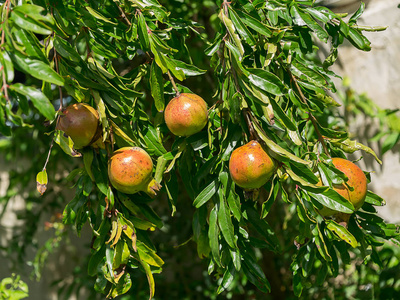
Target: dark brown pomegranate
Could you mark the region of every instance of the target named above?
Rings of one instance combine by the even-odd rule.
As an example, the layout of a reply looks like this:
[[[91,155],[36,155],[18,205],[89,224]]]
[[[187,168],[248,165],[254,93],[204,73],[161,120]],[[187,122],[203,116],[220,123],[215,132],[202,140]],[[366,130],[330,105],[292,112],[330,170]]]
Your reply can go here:
[[[56,128],[57,129],[62,131],[71,138],[74,143],[74,148],[79,149],[84,147],[96,141],[93,140],[99,128],[99,114],[94,108],[87,104],[83,103],[77,103],[67,106],[63,111]]]

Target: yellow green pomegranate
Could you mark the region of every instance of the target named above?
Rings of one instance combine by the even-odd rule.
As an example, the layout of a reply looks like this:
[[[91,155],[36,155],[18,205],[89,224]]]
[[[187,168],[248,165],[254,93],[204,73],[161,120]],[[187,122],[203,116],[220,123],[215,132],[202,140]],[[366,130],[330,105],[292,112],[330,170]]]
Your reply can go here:
[[[127,194],[133,194],[142,191],[148,194],[149,196],[154,197],[161,187],[154,179],[152,176],[153,167],[153,163],[151,158],[146,151],[139,147],[125,147],[114,151],[108,163],[108,174],[110,182],[115,189]]]
[[[246,189],[256,189],[261,187],[268,181],[275,171],[276,167],[273,160],[264,150],[257,140],[253,140],[248,143],[234,150],[231,155],[229,162],[229,170],[232,180],[239,186]]]
[[[207,104],[201,97],[195,94],[186,93],[182,93],[170,101],[167,106],[164,113],[164,118],[167,126],[172,133],[177,136],[189,136],[199,132],[204,128],[208,120]]]
[[[341,158],[332,158],[332,162],[335,167],[346,175],[348,179],[345,184],[333,185],[333,189],[351,203],[352,203],[355,209],[356,210],[360,209],[364,203],[367,193],[367,179],[363,171],[356,165],[352,162],[348,160]],[[324,216],[332,216],[339,212],[325,207],[319,211]],[[348,188],[351,187],[352,189]]]

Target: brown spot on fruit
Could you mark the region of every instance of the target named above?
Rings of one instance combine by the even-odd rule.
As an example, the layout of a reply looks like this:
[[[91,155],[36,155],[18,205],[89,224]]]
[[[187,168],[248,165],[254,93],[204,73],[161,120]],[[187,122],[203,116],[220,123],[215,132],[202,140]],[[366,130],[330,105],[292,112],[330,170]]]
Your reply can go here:
[[[189,136],[199,132],[204,128],[208,120],[207,104],[200,96],[188,93],[182,93],[170,101],[165,109],[164,116],[166,124],[169,129],[174,135],[181,136]]]
[[[233,151],[229,163],[229,170],[233,181],[239,186],[246,189],[257,189],[264,185],[270,178],[275,171],[276,167],[274,162],[257,141],[254,140],[238,148]]]

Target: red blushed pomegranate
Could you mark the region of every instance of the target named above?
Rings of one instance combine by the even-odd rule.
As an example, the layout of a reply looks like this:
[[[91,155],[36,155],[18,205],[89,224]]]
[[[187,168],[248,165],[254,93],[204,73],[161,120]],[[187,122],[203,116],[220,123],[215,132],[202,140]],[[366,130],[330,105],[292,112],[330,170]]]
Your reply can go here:
[[[125,147],[117,150],[113,153],[108,163],[108,174],[110,182],[115,189],[127,194],[133,194],[142,191],[148,194],[149,196],[154,197],[161,187],[154,179],[152,176],[153,167],[153,163],[151,158],[146,151],[138,147]]]
[[[334,185],[333,189],[346,199],[353,204],[356,211],[364,204],[367,193],[367,179],[363,171],[356,165],[350,161],[345,159],[339,158],[332,158],[332,162],[334,166],[345,174],[348,178],[346,184]],[[338,212],[325,207],[320,211],[323,216],[330,216],[334,215]],[[349,189],[350,186],[353,190]]]
[[[94,142],[95,135],[98,133],[99,127],[99,114],[94,108],[87,104],[80,103],[70,105],[64,109],[57,125],[56,129],[63,131],[67,135],[71,138],[74,143],[74,148],[79,149],[89,145]]]
[[[182,93],[170,101],[165,109],[164,116],[166,124],[169,129],[174,135],[181,136],[189,136],[199,132],[204,128],[208,120],[207,104],[200,96],[188,93]]]
[[[245,189],[257,189],[264,185],[268,181],[275,171],[276,167],[274,162],[257,141],[253,140],[248,143],[234,150],[230,158],[229,165],[229,169],[232,180],[239,186]]]

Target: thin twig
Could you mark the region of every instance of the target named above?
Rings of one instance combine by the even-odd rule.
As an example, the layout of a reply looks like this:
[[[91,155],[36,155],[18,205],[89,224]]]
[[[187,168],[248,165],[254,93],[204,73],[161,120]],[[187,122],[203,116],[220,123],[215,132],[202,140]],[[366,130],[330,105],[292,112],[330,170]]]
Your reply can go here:
[[[180,93],[175,83],[174,79],[170,73],[171,72],[167,71],[167,74],[172,85],[176,93],[176,96],[179,97],[180,95]]]
[[[121,14],[121,16],[126,22],[129,26],[133,25],[131,23],[127,18],[125,13],[121,7],[119,5],[118,7]]]
[[[329,152],[326,144],[324,138],[319,130],[316,118],[314,116],[311,112],[307,112],[309,116],[309,120],[311,120],[313,126],[317,134],[319,142],[320,142],[327,156],[330,157],[330,153]],[[307,103],[306,97],[304,95],[296,79],[289,69],[288,68],[288,72],[291,78],[292,82],[294,82],[296,88],[300,96],[300,100],[305,104]]]
[[[54,144],[54,136],[53,139],[52,138],[48,153],[47,158],[44,165],[43,170],[43,171],[46,170],[47,165],[49,161],[51,152],[52,150],[52,148]]]

